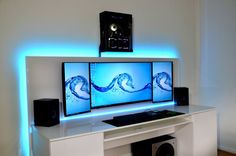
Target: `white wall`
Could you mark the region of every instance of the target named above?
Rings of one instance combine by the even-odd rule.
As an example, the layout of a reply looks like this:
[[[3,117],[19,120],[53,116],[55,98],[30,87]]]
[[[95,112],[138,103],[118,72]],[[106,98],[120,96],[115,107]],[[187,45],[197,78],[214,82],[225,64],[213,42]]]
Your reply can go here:
[[[201,70],[200,74],[201,78],[200,86],[201,98],[201,104],[205,105],[214,106],[217,108],[218,114],[218,145],[221,149],[236,153],[236,112],[235,114],[236,106],[236,61],[235,62],[236,54],[236,0],[202,0],[201,30],[202,28],[201,37]]]
[[[190,87],[191,103],[196,103],[194,98],[196,94],[196,81],[197,77],[196,66],[196,32],[195,28],[196,22],[194,0],[121,0],[117,1],[113,0],[99,0],[95,1],[91,0],[42,0],[38,1],[28,0],[0,0],[0,94],[0,156],[9,156],[24,155],[23,148],[19,141],[21,137],[20,135],[21,121],[19,109],[20,107],[18,86],[22,82],[19,82],[17,63],[19,57],[23,52],[22,47],[34,45],[39,48],[43,48],[46,44],[59,50],[62,45],[71,45],[83,49],[84,52],[78,51],[78,56],[82,55],[87,56],[86,49],[90,51],[89,56],[99,56],[97,51],[99,44],[99,23],[98,16],[99,12],[106,10],[128,13],[133,14],[134,30],[134,52],[129,56],[138,56],[144,57],[148,55],[160,57],[162,52],[157,49],[162,49],[169,46],[175,49],[177,54],[180,58],[181,73],[181,85]],[[37,55],[35,51],[28,51],[28,55]]]

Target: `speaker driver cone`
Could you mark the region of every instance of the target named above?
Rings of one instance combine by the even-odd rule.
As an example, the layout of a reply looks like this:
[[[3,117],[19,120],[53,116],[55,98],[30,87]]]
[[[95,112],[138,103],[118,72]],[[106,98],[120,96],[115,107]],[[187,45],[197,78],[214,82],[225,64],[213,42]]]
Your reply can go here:
[[[111,32],[112,31],[117,31],[118,28],[116,24],[115,25],[114,23],[110,25]]]
[[[155,154],[155,156],[174,156],[174,152],[175,154],[173,146],[169,143],[165,143],[161,145],[158,149]]]

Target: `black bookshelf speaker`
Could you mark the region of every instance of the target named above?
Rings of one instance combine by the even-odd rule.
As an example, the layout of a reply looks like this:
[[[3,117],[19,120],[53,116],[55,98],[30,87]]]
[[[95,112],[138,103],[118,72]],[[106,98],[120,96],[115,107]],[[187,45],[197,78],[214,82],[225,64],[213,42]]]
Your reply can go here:
[[[35,126],[41,126],[48,127],[56,125],[60,123],[59,106],[59,99],[50,99],[46,98],[48,99],[42,99],[34,100],[34,120]]]
[[[174,100],[177,106],[184,106],[189,105],[189,89],[186,87],[174,87]]]
[[[99,50],[100,52],[109,51],[133,52],[132,45],[132,15],[128,14],[113,12],[107,11],[103,11],[105,12],[100,13],[99,17],[100,19],[100,45]]]

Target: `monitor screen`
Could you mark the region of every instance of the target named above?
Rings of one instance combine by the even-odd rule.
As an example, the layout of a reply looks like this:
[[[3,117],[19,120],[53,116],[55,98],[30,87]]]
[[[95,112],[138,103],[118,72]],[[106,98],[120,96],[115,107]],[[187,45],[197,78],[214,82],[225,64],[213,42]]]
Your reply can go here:
[[[90,110],[90,90],[89,69],[89,63],[82,63],[64,62],[62,65],[62,76],[63,96],[63,102],[64,112],[65,116],[68,116],[91,111]]]
[[[152,89],[151,67],[151,63],[142,62],[136,63],[132,62],[126,63],[96,62],[98,63],[90,63],[91,90],[91,104],[92,108],[104,107],[114,105],[150,100],[152,99]]]
[[[173,99],[173,62],[169,61],[165,61],[161,62],[153,62],[152,70],[153,82],[153,102],[159,102],[172,101]]]

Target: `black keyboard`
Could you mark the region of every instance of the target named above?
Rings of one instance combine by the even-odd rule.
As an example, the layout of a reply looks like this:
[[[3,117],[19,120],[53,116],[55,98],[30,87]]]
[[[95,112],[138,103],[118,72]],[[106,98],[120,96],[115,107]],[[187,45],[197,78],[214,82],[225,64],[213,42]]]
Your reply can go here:
[[[119,116],[117,116],[113,117],[113,119],[102,121],[104,122],[118,127],[123,126],[145,122],[160,119],[176,116],[184,114],[184,113],[177,112],[173,111],[165,110],[161,110],[163,111],[150,111],[138,113],[125,115]]]

